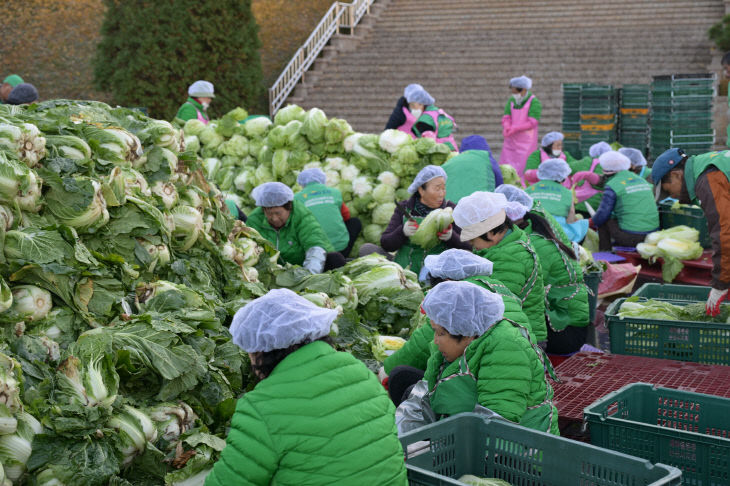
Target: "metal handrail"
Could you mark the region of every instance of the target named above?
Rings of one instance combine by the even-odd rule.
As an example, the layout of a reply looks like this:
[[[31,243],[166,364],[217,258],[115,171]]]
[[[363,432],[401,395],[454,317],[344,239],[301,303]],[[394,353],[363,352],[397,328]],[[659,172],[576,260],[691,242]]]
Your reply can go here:
[[[340,32],[341,27],[350,29],[350,35],[354,35],[354,29],[364,15],[370,11],[370,7],[375,0],[355,0],[350,3],[335,1],[330,8],[302,46],[296,52],[269,91],[269,113],[273,117],[302,78],[304,74],[311,66],[333,35]]]

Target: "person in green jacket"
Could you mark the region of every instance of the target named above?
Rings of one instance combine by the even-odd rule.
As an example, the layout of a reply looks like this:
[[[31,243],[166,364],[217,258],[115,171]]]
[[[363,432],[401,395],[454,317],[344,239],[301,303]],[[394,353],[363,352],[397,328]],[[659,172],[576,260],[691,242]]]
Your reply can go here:
[[[530,341],[527,329],[518,323],[504,318],[505,305],[501,296],[471,282],[447,281],[439,284],[426,295],[422,307],[433,328],[434,339],[424,378],[428,383],[430,407],[438,419],[483,407],[498,414],[505,419],[529,428],[558,435],[557,410],[552,403],[553,391],[547,379],[541,351]]]
[[[296,486],[311,485],[383,485],[404,486],[408,485],[402,447],[398,439],[394,418],[395,409],[373,373],[352,355],[334,350],[329,339],[330,327],[339,314],[335,310],[320,308],[288,289],[275,289],[246,305],[235,314],[230,329],[233,342],[249,354],[252,369],[259,380],[254,389],[238,400],[224,449],[205,482],[205,486],[260,485]]]
[[[334,251],[324,231],[311,211],[298,201],[294,201],[294,194],[289,187],[279,182],[268,182],[254,188],[252,195],[258,207],[248,216],[247,225],[255,229],[275,246],[284,262],[294,265],[301,265],[314,274],[327,270],[344,266],[345,260],[341,254]]]
[[[599,247],[601,251],[611,251],[614,244],[618,246],[634,247],[639,243],[643,242],[647,234],[659,229],[659,216],[652,186],[649,182],[630,171],[631,163],[627,157],[615,151],[608,151],[598,158],[606,178],[605,187],[599,208],[591,218],[591,224],[598,228],[599,238]]]
[[[531,200],[529,205],[520,203],[506,207],[507,217],[526,233],[529,241],[539,256],[543,272],[543,281],[545,289],[546,315],[548,338],[546,353],[564,355],[579,351],[586,342],[589,322],[588,289],[584,282],[583,273],[572,246],[566,245],[556,234],[550,221],[531,209],[533,205]],[[559,161],[567,167],[566,162]]]
[[[540,148],[531,153],[527,160],[525,170],[537,170],[541,162],[554,158],[559,158],[565,160],[570,165],[577,161],[570,153],[563,151],[563,147],[564,135],[560,132],[554,131],[548,133],[542,138]]]
[[[320,168],[312,168],[301,171],[296,181],[304,189],[294,195],[295,201],[301,202],[312,212],[326,234],[335,251],[340,252],[345,258],[349,256],[355,242],[362,229],[362,225],[359,219],[351,217],[349,210],[343,201],[342,195],[339,189],[326,186],[326,175]]]
[[[15,74],[11,74],[4,78],[3,82],[0,85],[0,104],[6,103],[9,96],[12,90],[17,86],[24,83],[24,80],[19,75]]]
[[[499,165],[493,156],[485,138],[478,135],[472,135],[464,138],[461,143],[459,155],[451,158],[441,166],[447,174],[446,185],[446,195],[447,199],[456,203],[463,197],[467,196],[477,191],[493,191],[495,187],[503,183],[503,177]]]
[[[643,178],[646,179],[650,178],[651,172],[647,166],[647,162],[641,151],[637,149],[628,147],[623,147],[618,149],[618,152],[626,156],[631,162],[631,171]]]
[[[424,266],[427,270],[431,287],[445,280],[465,280],[498,294],[503,298],[505,307],[504,317],[516,322],[530,331],[530,337],[534,343],[534,336],[531,332],[529,321],[522,309],[522,302],[505,285],[492,277],[493,263],[467,250],[449,249],[438,255],[430,255],[425,258]],[[389,394],[396,407],[406,398],[413,385],[422,378],[431,352],[430,344],[433,339],[433,329],[425,316],[422,316],[420,326],[415,329],[403,347],[385,359],[383,366],[379,371],[379,378],[387,383]]]
[[[183,123],[192,119],[196,119],[207,125],[210,119],[206,111],[215,96],[214,91],[214,85],[208,81],[198,80],[189,86],[188,91],[189,96],[185,103],[178,110],[176,117]]]
[[[545,318],[545,310],[543,276],[539,257],[528,241],[527,235],[510,220],[506,217],[505,208],[515,203],[509,203],[504,195],[499,193],[477,192],[461,200],[454,210],[454,222],[462,228],[461,239],[470,242],[475,253],[493,262],[494,268],[492,276],[506,285],[522,301],[523,309],[529,320],[531,329],[540,345],[545,346],[548,335]]]
[[[683,203],[699,204],[705,215],[712,244],[712,259],[713,263],[711,289],[706,305],[708,315],[716,316],[720,311],[720,303],[727,298],[730,287],[730,151],[712,152],[689,157],[682,149],[675,148],[666,151],[657,158],[652,167],[652,179],[657,189],[657,198],[661,198],[662,191]]]

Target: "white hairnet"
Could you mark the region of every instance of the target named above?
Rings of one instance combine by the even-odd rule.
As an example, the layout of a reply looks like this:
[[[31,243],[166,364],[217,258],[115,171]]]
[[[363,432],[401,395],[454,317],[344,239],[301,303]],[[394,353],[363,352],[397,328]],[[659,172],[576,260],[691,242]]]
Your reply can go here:
[[[524,218],[529,209],[518,202],[509,201],[504,209],[506,215],[511,221],[516,222]]]
[[[550,180],[560,182],[566,179],[571,173],[571,169],[567,162],[561,159],[553,158],[540,163],[537,174],[540,180]]]
[[[516,202],[526,207],[528,211],[532,209],[534,201],[532,197],[523,190],[511,184],[502,184],[496,188],[494,192],[499,193],[504,195],[509,202]]]
[[[605,141],[601,141],[592,145],[589,149],[589,155],[593,158],[598,158],[604,153],[612,150],[611,146]]]
[[[312,183],[326,184],[326,175],[321,169],[317,168],[310,168],[302,170],[297,178],[297,182],[300,186],[304,187]]]
[[[630,159],[624,155],[616,151],[610,151],[602,154],[599,158],[600,165],[604,172],[616,172],[630,169],[631,165]]]
[[[542,138],[541,145],[544,147],[550,146],[552,144],[557,141],[564,141],[564,135],[560,132],[554,131],[548,133]]]
[[[285,184],[278,182],[268,182],[260,185],[253,189],[251,194],[257,206],[262,207],[273,207],[282,206],[288,202],[292,201],[294,197],[293,191]]]
[[[426,106],[432,105],[436,100],[419,84],[409,84],[404,90],[404,96],[408,103],[414,102],[422,104]]]
[[[479,336],[483,334],[493,325],[503,318],[505,307],[501,296],[473,283],[461,281],[446,281],[435,286],[426,296],[421,307],[432,322],[443,327],[452,335],[465,336]]]
[[[510,81],[510,88],[524,89],[529,90],[532,86],[532,80],[526,76],[522,76],[513,78]]]
[[[646,166],[647,162],[644,156],[640,150],[633,148],[623,147],[618,150],[618,152],[626,156],[630,161],[632,167],[639,167]]]
[[[430,181],[438,177],[443,177],[445,181],[447,178],[446,172],[441,167],[433,165],[428,165],[419,171],[412,184],[408,188],[408,193],[413,194],[417,193],[418,188]]]
[[[319,307],[288,289],[273,289],[263,296],[252,301],[237,311],[233,318],[230,330],[234,343],[247,352],[267,352],[277,349],[284,349],[307,340],[316,340],[329,334],[331,325],[338,315],[337,310]]]
[[[198,80],[193,83],[189,86],[188,91],[189,96],[194,97],[201,97],[214,98],[214,85],[207,81],[202,80]]]
[[[497,227],[505,221],[506,214],[504,209],[507,204],[507,199],[503,194],[487,192],[476,192],[461,199],[453,211],[454,222],[462,229],[460,237],[462,241],[469,241]]]
[[[431,276],[444,279],[457,280],[462,280],[469,277],[476,276],[491,275],[493,270],[493,263],[489,260],[479,256],[470,251],[459,249],[449,249],[439,254],[426,256],[424,264]]]

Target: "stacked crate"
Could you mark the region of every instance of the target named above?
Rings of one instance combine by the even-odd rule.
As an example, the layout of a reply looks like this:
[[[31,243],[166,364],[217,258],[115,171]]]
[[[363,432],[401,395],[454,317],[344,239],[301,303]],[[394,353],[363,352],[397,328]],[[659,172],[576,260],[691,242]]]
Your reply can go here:
[[[563,150],[578,158],[582,156],[580,148],[580,102],[581,84],[571,84],[562,84],[563,94],[563,107],[562,130],[564,135]]]
[[[650,154],[653,159],[669,148],[683,148],[687,154],[698,154],[710,151],[715,141],[715,133],[712,127],[713,117],[712,111],[713,101],[716,92],[714,87],[716,75],[712,73],[703,73],[699,74],[680,74],[654,77],[651,89],[651,121]]]
[[[619,127],[618,140],[621,145],[638,149],[645,155],[648,146],[649,126],[649,100],[650,86],[647,84],[630,84],[622,86],[620,93]]]
[[[593,144],[603,141],[611,143],[616,141],[616,124],[617,102],[616,91],[612,85],[582,84],[580,98],[580,146],[582,154],[587,154],[589,149]]]

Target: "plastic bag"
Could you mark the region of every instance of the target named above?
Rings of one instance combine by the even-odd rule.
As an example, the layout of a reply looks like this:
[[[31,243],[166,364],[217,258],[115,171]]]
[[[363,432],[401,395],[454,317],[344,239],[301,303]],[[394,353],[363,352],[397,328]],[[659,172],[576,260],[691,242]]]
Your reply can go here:
[[[435,422],[436,418],[430,404],[428,389],[428,382],[425,380],[420,380],[413,387],[407,399],[402,402],[397,408],[395,414],[395,419],[399,436],[416,429]]]

